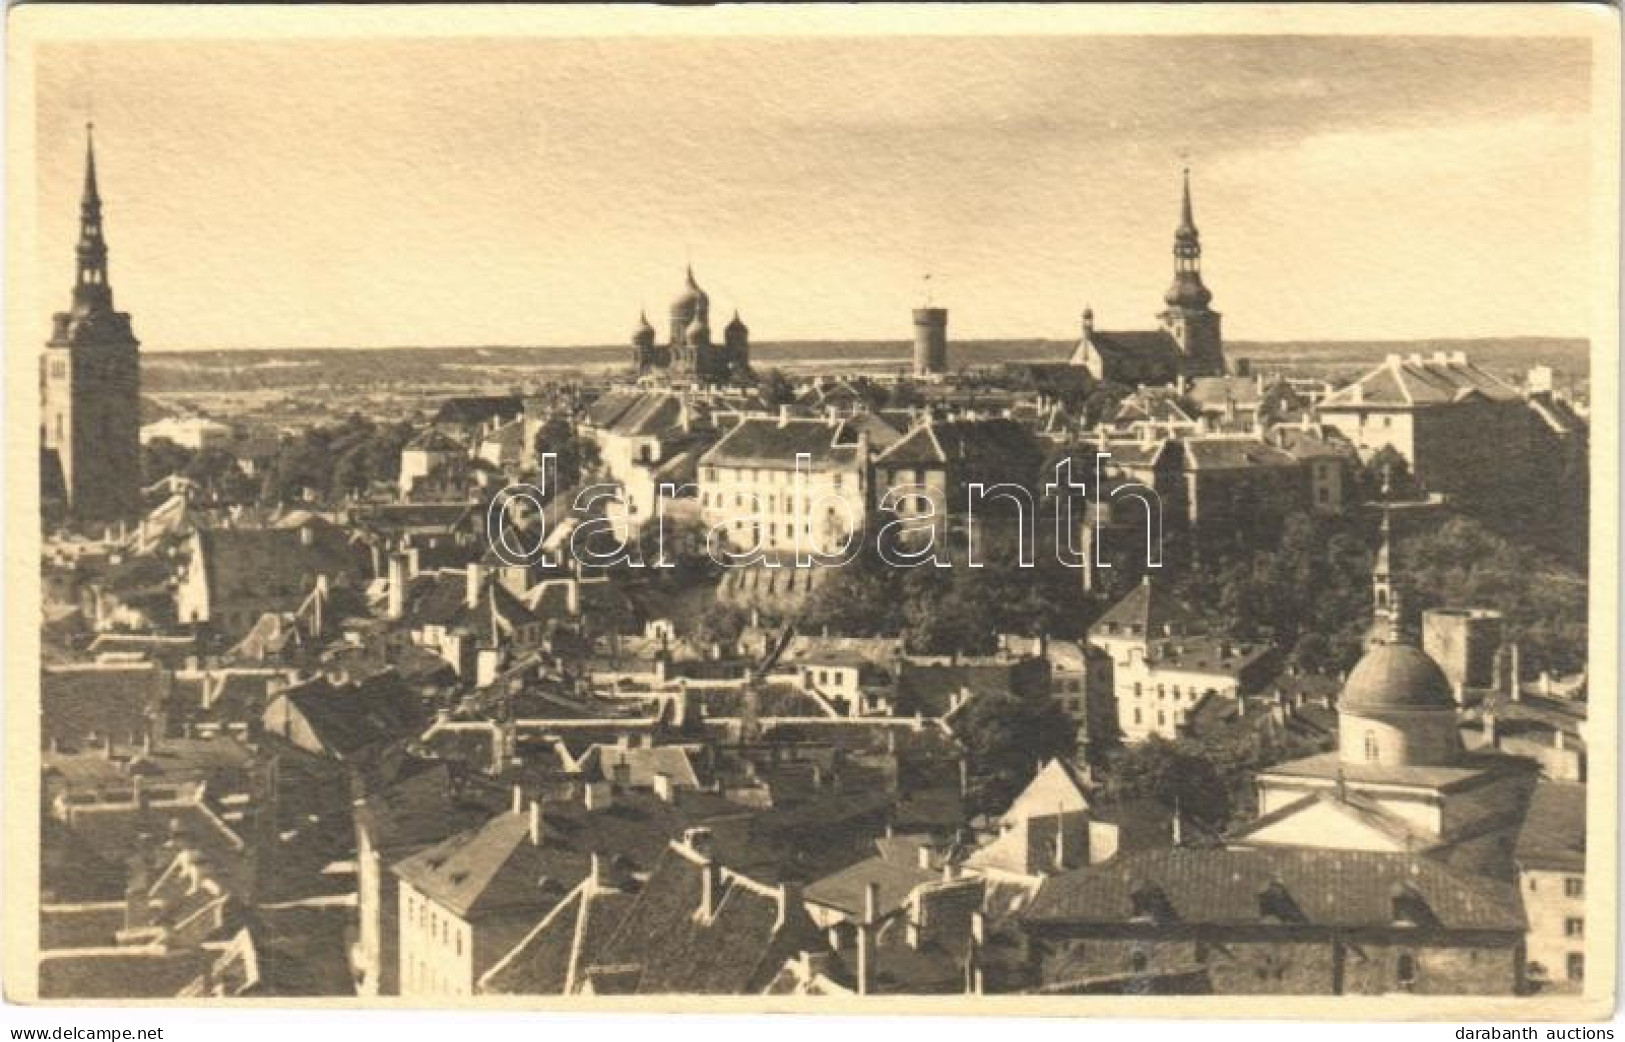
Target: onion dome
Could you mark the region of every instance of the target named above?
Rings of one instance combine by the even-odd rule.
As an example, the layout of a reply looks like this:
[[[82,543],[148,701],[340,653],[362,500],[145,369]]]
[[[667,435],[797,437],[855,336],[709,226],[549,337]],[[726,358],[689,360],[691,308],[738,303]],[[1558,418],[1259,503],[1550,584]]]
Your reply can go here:
[[[1369,648],[1348,676],[1339,703],[1339,711],[1360,715],[1396,711],[1437,710],[1455,712],[1455,703],[1450,684],[1442,670],[1433,659],[1415,646],[1404,643],[1377,643]]]
[[[653,344],[656,334],[654,329],[648,321],[646,312],[640,312],[640,316],[631,338],[634,344]]]
[[[1210,304],[1213,295],[1201,281],[1199,274],[1192,272],[1179,272],[1164,297],[1165,303],[1171,306],[1194,308],[1203,308]]]
[[[702,315],[707,311],[709,302],[708,297],[702,289],[698,286],[691,265],[687,269],[684,289],[673,302],[672,309],[674,313],[680,310],[689,315]]]
[[[730,339],[741,336],[748,335],[749,329],[743,322],[737,310],[735,310],[732,318],[726,327],[725,332],[726,336]]]
[[[709,342],[710,331],[708,326],[701,314],[696,313],[685,329],[685,342],[690,345],[698,345]]]

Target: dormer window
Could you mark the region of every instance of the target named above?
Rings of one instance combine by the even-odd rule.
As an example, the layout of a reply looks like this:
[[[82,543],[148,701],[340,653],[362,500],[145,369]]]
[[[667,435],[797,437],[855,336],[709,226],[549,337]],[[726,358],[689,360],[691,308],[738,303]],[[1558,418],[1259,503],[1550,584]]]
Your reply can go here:
[[[1149,882],[1137,886],[1131,894],[1132,918],[1154,922],[1169,922],[1175,918],[1174,911],[1166,893],[1158,884]]]

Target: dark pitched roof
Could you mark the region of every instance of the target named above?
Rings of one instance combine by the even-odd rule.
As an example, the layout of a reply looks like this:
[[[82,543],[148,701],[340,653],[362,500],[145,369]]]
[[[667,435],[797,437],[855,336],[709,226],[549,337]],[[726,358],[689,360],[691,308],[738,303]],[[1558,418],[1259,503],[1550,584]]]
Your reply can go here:
[[[800,905],[791,905],[789,921],[779,928],[779,896],[772,890],[735,873],[720,868],[714,910],[709,920],[699,916],[702,881],[701,863],[675,844],[665,852],[590,972],[596,990],[644,994],[749,994],[759,992],[799,948],[822,948],[821,934]]]
[[[588,864],[586,857],[547,837],[544,826],[541,844],[531,843],[529,812],[507,812],[496,816],[477,829],[457,834],[394,865],[392,871],[419,891],[467,920],[497,911],[548,908],[564,897],[585,874]]]
[[[1258,894],[1277,880],[1310,925],[1346,928],[1387,926],[1394,922],[1393,896],[1398,887],[1413,890],[1443,929],[1523,932],[1524,923],[1514,887],[1458,875],[1428,858],[1404,854],[1280,847],[1251,849],[1179,848],[1130,854],[1107,863],[1059,875],[1046,881],[1023,918],[1027,923],[1125,923],[1137,917],[1136,892],[1154,891],[1174,921],[1215,925],[1256,925],[1263,922]]]
[[[1179,344],[1167,331],[1158,330],[1111,331],[1093,330],[1089,338],[1089,345],[1108,360],[1122,359],[1165,364],[1177,370],[1180,354]]]
[[[1197,617],[1162,584],[1148,578],[1112,606],[1090,629],[1091,636],[1129,636],[1147,638],[1188,634],[1196,631]]]
[[[991,419],[930,422],[915,427],[877,459],[878,464],[910,466],[937,464],[957,464],[1003,470],[1005,480],[1021,484],[1031,483],[1042,458],[1040,447],[1029,430],[1012,419]]]
[[[47,745],[54,740],[64,746],[79,748],[91,734],[123,744],[146,733],[162,706],[168,673],[150,662],[136,665],[77,665],[53,667],[41,671],[41,740]]]
[[[810,467],[843,468],[856,466],[858,462],[857,439],[845,423],[834,423],[821,419],[783,419],[745,418],[700,459],[703,465],[794,467],[798,454],[807,453]]]
[[[1464,355],[1436,353],[1430,356],[1391,356],[1352,384],[1330,394],[1320,405],[1321,409],[1369,408],[1377,406],[1407,408],[1445,405],[1476,395],[1494,401],[1515,401],[1521,397],[1517,390],[1469,361]]]
[[[302,527],[246,529],[208,529],[197,532],[198,547],[211,595],[218,603],[240,597],[258,599],[271,595],[284,595],[296,602],[313,587],[317,577],[325,574],[333,585],[359,585],[366,582],[372,569],[369,552],[340,528],[324,521],[308,521],[309,543]]]
[[[1586,787],[1582,784],[1540,781],[1535,786],[1522,828],[1517,838],[1514,856],[1520,867],[1583,872],[1585,868],[1586,828]]]
[[[416,733],[419,711],[416,695],[407,690],[393,671],[386,671],[352,684],[335,685],[325,678],[317,678],[284,690],[266,711],[269,716],[279,700],[285,700],[290,710],[302,718],[323,748],[342,758],[403,739]],[[267,731],[282,733],[268,722]]]
[[[1296,468],[1299,462],[1290,454],[1253,437],[1209,437],[1184,439],[1186,465],[1188,469],[1204,471],[1246,469],[1267,467]]]
[[[434,416],[433,423],[475,425],[495,419],[510,419],[523,414],[523,402],[520,397],[510,396],[468,396],[445,399]]]

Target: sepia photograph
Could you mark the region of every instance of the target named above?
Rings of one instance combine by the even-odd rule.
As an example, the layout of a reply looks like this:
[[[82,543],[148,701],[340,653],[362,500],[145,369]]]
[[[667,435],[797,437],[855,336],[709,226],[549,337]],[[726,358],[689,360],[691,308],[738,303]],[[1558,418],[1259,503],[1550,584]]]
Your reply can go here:
[[[1084,5],[257,7],[18,5],[8,15],[5,1001],[67,1014],[100,1006],[749,1011],[1532,1022],[1612,1017],[1617,959],[1619,11],[1603,5]]]

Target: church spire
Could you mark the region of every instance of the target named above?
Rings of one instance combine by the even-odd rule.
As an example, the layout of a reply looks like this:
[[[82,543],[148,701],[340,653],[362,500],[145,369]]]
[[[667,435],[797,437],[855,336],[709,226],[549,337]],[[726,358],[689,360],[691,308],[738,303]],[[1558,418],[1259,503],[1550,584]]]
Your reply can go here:
[[[1382,514],[1379,545],[1373,564],[1372,574],[1373,596],[1373,624],[1370,632],[1372,641],[1390,643],[1404,643],[1403,620],[1400,589],[1394,578],[1392,560],[1392,543],[1391,468],[1385,468],[1380,507]]]
[[[1202,252],[1199,233],[1194,222],[1189,167],[1183,169],[1180,223],[1176,230],[1173,249],[1174,267],[1174,281],[1164,298],[1168,306],[1199,310],[1205,309],[1213,297],[1202,281],[1200,272]]]
[[[1180,234],[1188,232],[1193,238],[1198,234],[1193,218],[1193,210],[1191,198],[1189,168],[1185,167],[1183,171],[1183,185],[1181,223],[1179,229]]]
[[[93,131],[93,124],[87,124],[86,163],[84,184],[81,202],[80,233],[76,251],[77,259],[77,272],[73,295],[75,309],[79,311],[112,310],[112,298],[107,276],[107,248],[102,229],[102,212],[96,170]]]

